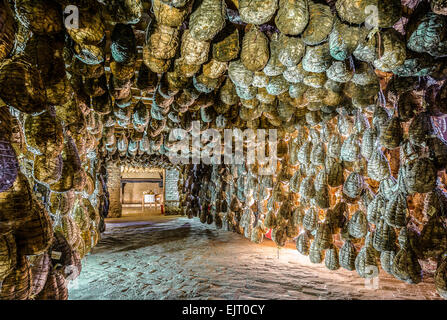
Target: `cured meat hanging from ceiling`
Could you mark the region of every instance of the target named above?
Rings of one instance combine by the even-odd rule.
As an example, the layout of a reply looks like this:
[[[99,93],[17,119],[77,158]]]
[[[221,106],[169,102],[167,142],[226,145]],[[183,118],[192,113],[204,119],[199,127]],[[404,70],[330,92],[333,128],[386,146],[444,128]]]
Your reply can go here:
[[[447,299],[447,195],[445,190],[447,157],[447,83],[447,3],[443,0],[337,0],[320,1],[304,0],[151,0],[0,0],[0,278],[2,299],[67,299],[67,266],[77,265],[99,240],[106,215],[106,165],[113,162],[135,167],[180,168],[182,193],[180,205],[185,215],[241,234],[255,242],[261,242],[269,228],[276,244],[283,247],[287,241],[296,241],[297,250],[313,263],[323,263],[330,270],[344,268],[369,278],[368,267],[375,266],[408,283],[420,283],[425,275],[434,276],[437,292]],[[276,167],[272,175],[260,175],[263,164],[174,165],[167,156],[175,143],[168,137],[176,127],[192,134],[194,121],[200,122],[200,131],[232,129],[276,129],[278,134]]]

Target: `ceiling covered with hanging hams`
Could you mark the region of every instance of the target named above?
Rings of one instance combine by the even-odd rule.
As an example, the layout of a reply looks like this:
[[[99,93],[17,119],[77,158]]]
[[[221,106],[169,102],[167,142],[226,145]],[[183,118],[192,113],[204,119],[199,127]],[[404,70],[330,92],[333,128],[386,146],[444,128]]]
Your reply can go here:
[[[130,167],[177,168],[181,173],[181,209],[185,215],[239,233],[256,242],[261,242],[269,228],[278,247],[295,240],[298,252],[332,270],[346,268],[367,279],[369,266],[375,266],[408,283],[418,283],[426,276],[434,277],[437,292],[447,299],[447,196],[446,191],[447,139],[447,2],[443,0],[319,0],[47,0],[0,0],[0,266],[1,298],[66,299],[67,290],[62,281],[65,276],[49,253],[58,248],[67,263],[76,264],[95,245],[104,229],[107,197],[107,164],[114,163]],[[258,174],[259,165],[172,165],[167,156],[173,144],[168,135],[176,127],[191,132],[194,121],[200,121],[200,129],[277,129],[277,171],[268,177]]]

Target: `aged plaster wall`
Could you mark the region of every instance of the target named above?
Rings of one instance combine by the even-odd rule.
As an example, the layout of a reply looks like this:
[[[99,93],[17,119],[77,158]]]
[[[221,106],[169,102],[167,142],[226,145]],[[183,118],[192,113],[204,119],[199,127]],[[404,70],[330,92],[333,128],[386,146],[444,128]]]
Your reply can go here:
[[[123,200],[123,204],[141,204],[142,197],[144,191],[152,191],[156,194],[163,194],[163,188],[160,188],[158,183],[129,183],[124,186]]]

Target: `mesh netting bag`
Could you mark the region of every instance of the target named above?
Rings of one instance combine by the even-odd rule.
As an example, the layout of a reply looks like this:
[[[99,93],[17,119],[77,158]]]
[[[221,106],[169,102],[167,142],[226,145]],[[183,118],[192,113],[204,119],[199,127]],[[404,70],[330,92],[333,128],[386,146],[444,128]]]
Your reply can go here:
[[[33,201],[33,208],[30,213],[30,219],[19,226],[15,231],[16,241],[18,250],[23,254],[30,255],[36,255],[45,252],[51,244],[53,231],[51,219],[47,211],[39,201]]]
[[[423,77],[428,76],[434,72],[435,72],[437,67],[432,57],[425,54],[418,57],[408,57],[403,64],[396,68],[391,71],[395,74],[400,77]]]
[[[343,101],[343,95],[339,92],[334,91],[329,88],[327,89],[326,90],[326,96],[322,102],[324,104],[328,107],[336,107],[340,105]],[[330,110],[334,110],[331,108],[327,109]],[[332,112],[327,112],[330,113]]]
[[[94,135],[97,134],[102,131],[103,125],[101,121],[100,115],[95,112],[91,112],[87,115],[86,120],[86,128],[88,132]]]
[[[307,73],[307,74],[303,79],[303,84],[313,88],[323,88],[326,82],[327,82],[327,78],[326,73]]]
[[[366,8],[371,2],[370,0],[361,0],[357,1],[353,0],[338,0],[336,3],[336,9],[339,16],[345,21],[349,23],[358,24],[364,23],[367,17],[367,13]]]
[[[409,161],[405,164],[404,169],[405,178],[404,182],[406,187],[406,190],[410,193],[424,193],[432,191],[436,187],[437,171],[432,160],[428,158],[424,157],[413,161]]]
[[[219,61],[212,58],[209,62],[204,65],[202,71],[205,76],[209,78],[216,79],[222,76],[226,72],[228,65],[228,63]]]
[[[29,59],[29,62],[37,67],[40,72],[43,82],[46,87],[50,84],[54,83],[61,79],[66,77],[65,68],[65,62],[63,58],[64,43],[60,36],[38,35],[34,35],[28,42],[25,49],[25,53]],[[78,65],[76,71],[83,67]]]
[[[102,95],[97,97],[93,97],[91,101],[92,103],[92,109],[98,114],[102,115],[109,114],[112,110],[112,100],[110,96],[109,92],[106,92]]]
[[[295,66],[289,67],[283,72],[283,77],[291,84],[298,84],[303,82],[308,72],[303,69],[302,64],[303,63],[299,63],[299,64]]]
[[[191,79],[180,74],[175,71],[171,72],[165,73],[161,80],[159,87],[159,90],[163,92],[164,95],[171,97],[175,95],[182,89],[189,86],[191,81]]]
[[[121,108],[117,106],[115,106],[113,110],[113,113],[116,118],[122,120],[130,120],[131,116],[131,109],[132,108],[128,107]]]
[[[116,122],[112,112],[103,116],[103,121],[104,127],[112,127],[114,126]]]
[[[344,61],[336,61],[332,63],[332,65],[327,69],[326,73],[328,78],[332,80],[337,82],[344,83],[350,81],[353,77],[353,71],[348,69],[348,67]]]
[[[56,192],[52,192],[50,195],[50,200],[49,202],[48,209],[51,214],[58,215],[63,215],[68,214],[71,210],[73,206],[74,200],[74,196],[75,196],[74,192],[66,192],[62,193]]]
[[[131,140],[129,141],[129,145],[127,149],[127,154],[132,157],[133,157],[137,154],[138,150],[138,142]]]
[[[78,28],[67,28],[67,32],[70,36],[77,44],[86,45],[96,45],[100,43],[103,39],[105,35],[105,27],[104,22],[102,16],[98,10],[91,8],[87,8],[89,9],[79,10],[79,24]]]
[[[445,56],[447,53],[447,42],[446,44],[447,34],[446,29],[447,21],[445,17],[430,12],[422,18],[417,27],[411,34],[407,43],[408,48],[413,51],[421,53],[424,52],[436,57],[441,56]]]
[[[84,92],[92,97],[102,96],[104,94],[109,90],[108,85],[107,78],[105,74],[98,78],[94,78],[84,79],[83,86],[83,88]],[[110,79],[110,83],[113,84],[114,77],[112,76]]]
[[[330,163],[327,166],[328,185],[332,187],[336,187],[340,186],[344,184],[343,167],[341,163],[340,162],[330,158],[326,161]]]
[[[321,43],[327,39],[329,35],[332,30],[334,22],[334,17],[329,6],[319,3],[315,3],[311,1],[309,4],[309,22],[307,26],[302,35],[304,42],[308,45],[317,45]]]
[[[135,106],[133,110],[133,123],[137,125],[147,125],[147,124],[149,120],[149,114],[147,106],[140,100]]]
[[[228,78],[227,78],[224,84],[220,89],[219,93],[219,97],[222,102],[227,105],[233,105],[237,103],[238,101],[238,96],[236,90],[236,88],[232,81]]]
[[[26,256],[19,256],[17,259],[17,264],[13,271],[3,280],[2,285],[0,289],[0,300],[28,300],[30,296],[32,285],[32,279],[31,270]]]
[[[130,106],[132,103],[132,93],[131,88],[133,84],[133,79],[123,80],[114,79],[113,74],[110,78],[110,85],[108,90],[110,94],[115,100],[115,105],[124,108]],[[101,92],[98,91],[98,96],[104,94],[104,93],[99,94]],[[97,89],[101,90],[100,88]]]
[[[72,189],[75,185],[75,174],[81,170],[81,162],[75,145],[73,141],[70,137],[67,137],[61,154],[62,158],[62,166],[61,179],[56,183],[51,185],[50,187],[52,191],[61,192],[66,192]]]
[[[81,232],[81,233],[86,231],[90,229],[91,223],[91,222],[89,218],[88,210],[83,204],[80,200],[75,205],[71,215],[73,218],[73,220],[79,228]]]
[[[151,34],[149,38],[148,44],[151,55],[158,59],[171,59],[175,56],[177,49],[179,45],[179,31],[178,29],[167,26],[161,24],[157,24],[155,28]]]
[[[355,262],[357,254],[356,249],[354,245],[351,240],[347,239],[341,248],[339,254],[339,262],[341,267],[350,271],[356,270],[355,269]]]
[[[271,37],[270,46],[270,57],[267,64],[264,68],[263,71],[265,75],[270,76],[276,76],[280,75],[285,71],[286,67],[280,62],[279,58],[280,48],[281,46],[278,33],[276,33]]]
[[[0,281],[3,281],[5,277],[13,271],[16,266],[17,253],[16,252],[16,245],[14,237],[12,230],[6,232],[2,232],[0,235]]]
[[[38,70],[22,57],[17,56],[12,59],[3,61],[0,65],[0,98],[9,105],[13,106],[21,112],[30,113],[37,113],[43,111],[45,108],[45,93],[42,80]]]
[[[173,7],[180,8],[184,6],[190,2],[190,0],[162,0],[162,2]]]
[[[442,259],[441,260],[438,264],[434,278],[435,285],[438,293],[445,299],[447,299],[447,260],[444,253],[444,255]]]
[[[383,212],[383,217],[386,223],[390,226],[397,228],[401,228],[405,226],[407,222],[406,221],[406,217],[408,209],[407,204],[406,195],[399,191],[394,193],[386,204],[385,209]]]
[[[237,28],[231,27],[226,28],[220,33],[217,36],[213,41],[212,48],[212,57],[217,60],[224,62],[228,62],[236,58],[237,58],[240,49],[239,32]]]
[[[194,12],[190,15],[189,24],[190,31],[192,36],[196,39],[200,41],[211,41],[216,35],[225,25],[226,11],[226,5],[224,1],[220,0],[204,0]]]
[[[267,63],[269,59],[269,51],[268,38],[256,26],[252,26],[249,30],[245,32],[242,43],[241,53],[240,57],[241,61],[247,69],[254,72],[259,71],[263,69]]]
[[[74,44],[73,50],[74,52],[74,56],[81,61],[86,64],[92,65],[96,65],[102,63],[104,60],[104,55],[105,55],[103,46],[92,45],[86,44]]]
[[[289,85],[282,75],[278,75],[280,76],[271,77],[269,78],[269,82],[266,88],[268,94],[276,96],[288,91],[289,87]]]
[[[172,27],[177,27],[181,26],[184,21],[189,13],[191,9],[192,1],[185,6],[177,7],[164,3],[164,1],[160,0],[152,0],[152,10],[154,11],[154,15],[157,23],[165,25]]]
[[[0,62],[10,54],[14,47],[15,34],[16,28],[14,20],[12,11],[6,1],[1,1],[0,4]]]
[[[412,284],[416,284],[422,281],[422,269],[417,257],[415,253],[408,243],[398,251],[395,256],[391,268],[392,274],[398,279],[406,282]]]
[[[373,246],[376,250],[380,252],[387,251],[391,251],[395,249],[395,243],[397,238],[393,227],[389,226],[381,217],[376,224],[376,229],[373,234],[372,242]]]
[[[39,155],[35,157],[33,169],[33,177],[38,181],[45,184],[52,184],[57,182],[61,178],[62,172],[62,158],[60,155],[53,157],[47,157],[44,155]]]
[[[325,251],[321,250],[316,246],[316,242],[314,241],[313,241],[310,246],[309,251],[309,261],[314,264],[318,264],[323,262],[325,254]]]
[[[329,44],[331,56],[335,59],[340,61],[345,60],[352,54],[357,47],[360,40],[366,38],[367,29],[359,27],[352,27],[337,20],[334,25],[333,29],[329,36]]]
[[[360,250],[355,260],[355,269],[358,274],[361,278],[371,278],[372,276],[371,272],[371,268],[378,269],[378,264],[377,260],[376,251],[372,245],[372,240],[371,234],[368,233],[364,246]]]
[[[421,112],[415,116],[412,120],[408,129],[408,137],[410,142],[414,145],[422,147],[426,146],[429,136],[433,134],[433,126],[431,118],[426,112]]]
[[[257,91],[255,87],[251,86],[247,87],[242,87],[236,86],[235,89],[236,89],[236,93],[241,99],[248,100],[253,99],[256,95]]]
[[[43,288],[39,294],[34,298],[37,300],[68,300],[68,290],[66,282],[61,270],[55,269],[52,268],[49,273],[45,284]]]
[[[36,154],[44,154],[49,157],[57,156],[62,151],[63,145],[63,137],[62,126],[55,116],[48,111],[36,116],[27,115],[24,126],[25,138],[29,150]]]
[[[139,22],[142,16],[143,12],[143,0],[97,0],[100,2],[106,2],[106,6],[105,8],[108,12],[115,22],[127,24],[135,24]]]
[[[298,65],[303,57],[305,52],[305,45],[303,41],[299,38],[285,36],[285,35],[281,34],[279,40],[280,44],[279,46],[278,59],[284,66],[288,67],[292,67]]]
[[[382,38],[383,54],[377,59],[373,63],[376,68],[382,71],[386,72],[390,72],[394,69],[400,66],[405,62],[406,56],[406,49],[405,42],[401,40],[398,33],[393,29],[389,29],[383,33]]]
[[[132,28],[130,25],[120,24],[116,24],[112,32],[111,37],[111,43],[110,48],[112,56],[115,61],[119,63],[125,64],[129,64],[135,60],[136,52],[136,41],[134,33]]]
[[[175,98],[175,102],[173,105],[173,109],[177,110],[178,111],[186,109],[184,112],[186,112],[189,107],[194,104],[194,103],[197,99],[199,95],[199,94],[195,89],[187,88],[186,88],[182,90],[182,92]],[[232,83],[229,79],[228,82],[229,80],[232,85]]]
[[[434,13],[441,15],[447,15],[447,2],[444,0],[432,0],[430,4],[431,4],[431,8]]]
[[[370,178],[377,181],[381,181],[389,177],[391,172],[390,171],[390,167],[388,161],[383,153],[380,149],[376,149],[372,154],[368,162],[367,171]]]
[[[136,83],[137,88],[144,92],[145,93],[150,94],[154,92],[157,84],[158,80],[157,74],[152,71],[147,67],[145,63],[142,63],[138,72]]]
[[[314,105],[310,104],[310,107],[315,106],[321,106],[320,102],[325,98],[327,91],[326,89],[322,88],[317,88],[309,87],[306,91],[303,96],[307,102],[313,103],[317,103]],[[319,109],[319,108],[316,108],[318,109],[312,111],[320,110]]]
[[[352,82],[358,85],[359,85],[363,86],[375,83],[378,81],[377,76],[374,71],[372,67],[370,67],[367,63],[361,62],[356,68],[354,74],[352,78]]]
[[[182,58],[175,59],[174,64],[174,70],[177,74],[182,76],[185,77],[191,77],[193,76],[200,71],[201,65],[202,64],[190,64],[186,63],[184,58],[180,57]],[[192,58],[195,59],[195,58],[196,57]]]
[[[321,45],[312,47],[308,47],[302,61],[303,69],[306,71],[319,73],[324,72],[330,67],[332,58],[330,54],[329,48],[329,44],[326,43]]]
[[[278,0],[240,0],[239,3],[239,12],[241,20],[246,23],[251,24],[260,25],[268,22],[272,18],[276,11],[278,7]]]
[[[47,103],[51,105],[63,105],[71,101],[74,94],[74,92],[67,77],[65,76],[61,79],[56,81],[52,81],[46,84],[46,93]]]
[[[385,28],[390,28],[394,26],[402,16],[402,7],[401,0],[390,0],[386,1],[377,1],[377,9],[378,7],[377,17],[378,27]]]
[[[14,183],[17,177],[19,166],[17,159],[16,154],[12,146],[9,141],[0,140],[0,192],[8,190]],[[0,122],[0,125],[6,125],[2,122]]]
[[[349,197],[353,199],[359,197],[362,192],[364,188],[364,181],[363,177],[359,174],[355,172],[353,172],[349,174],[349,175],[346,179],[343,186],[343,193],[347,195]]]
[[[275,96],[268,93],[266,88],[258,88],[257,91],[256,95],[256,99],[265,104],[272,104],[275,102],[276,98]]]
[[[141,153],[145,153],[149,152],[150,146],[150,142],[148,137],[145,132],[145,135],[144,133],[143,137],[139,142],[139,152]]]
[[[380,89],[379,90],[379,85],[378,83],[374,83],[363,86],[354,84],[353,82],[349,82],[345,84],[344,89],[343,91],[346,96],[353,99],[353,106],[354,104],[354,99],[362,99],[366,100],[367,99],[376,97],[377,96]],[[372,99],[372,103],[370,104],[374,103],[374,99]]]
[[[31,35],[30,29],[26,28],[16,17],[15,21],[16,25],[16,30],[14,42],[14,46],[12,52],[14,54],[19,54],[23,53],[25,46]]]
[[[367,160],[369,160],[373,153],[375,149],[375,145],[377,138],[377,131],[373,128],[368,128],[363,132],[361,148],[361,153],[363,157]]]
[[[128,145],[128,141],[127,137],[124,132],[123,132],[118,140],[117,144],[118,150],[119,152],[123,152],[127,151]]]
[[[246,68],[245,67],[241,60],[234,60],[236,61],[231,61],[229,64],[228,71],[228,75],[235,85],[240,87],[244,87],[246,88],[250,86],[253,81],[254,73]]]
[[[188,29],[182,34],[181,47],[181,54],[182,58],[186,64],[195,65],[200,65],[204,63],[208,60],[208,53],[210,48],[210,44],[208,41],[204,41],[198,40],[192,36],[192,35]]]
[[[288,35],[298,35],[302,33],[307,25],[309,21],[309,15],[308,0],[279,0],[279,9],[276,15],[275,20],[275,25],[277,26],[281,33]]]
[[[367,37],[364,39],[359,41],[359,43],[355,50],[354,49],[353,56],[358,60],[366,62],[371,63],[377,58],[377,49],[376,51],[377,43],[377,39],[376,35],[371,37]]]
[[[201,74],[197,76],[195,74],[193,77],[193,84],[195,89],[200,92],[205,93],[210,93],[214,90],[218,88],[220,84],[220,79],[215,79],[207,77],[203,74]]]
[[[424,225],[418,242],[422,257],[427,258],[431,257],[436,258],[444,254],[447,248],[447,229],[439,213],[435,213],[427,219],[428,220]]]
[[[19,20],[26,28],[30,29],[33,33],[40,34],[57,33],[63,30],[63,21],[62,12],[63,10],[57,2],[50,0],[46,1],[34,0],[17,0],[15,3],[15,11]]]
[[[393,149],[399,147],[403,139],[403,130],[400,121],[399,117],[392,117],[387,123],[385,127],[381,130],[379,138],[381,145],[388,149]]]

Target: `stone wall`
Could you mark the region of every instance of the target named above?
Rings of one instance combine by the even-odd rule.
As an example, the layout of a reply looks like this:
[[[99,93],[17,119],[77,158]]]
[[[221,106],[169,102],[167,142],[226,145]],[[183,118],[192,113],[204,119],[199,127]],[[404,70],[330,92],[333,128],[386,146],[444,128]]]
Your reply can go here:
[[[120,166],[115,164],[108,164],[107,168],[107,172],[108,176],[107,179],[107,183],[110,199],[110,206],[109,213],[108,217],[121,217],[122,213],[122,208],[120,200],[121,177]]]

